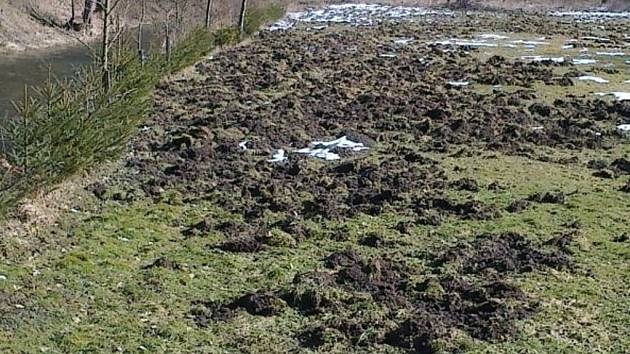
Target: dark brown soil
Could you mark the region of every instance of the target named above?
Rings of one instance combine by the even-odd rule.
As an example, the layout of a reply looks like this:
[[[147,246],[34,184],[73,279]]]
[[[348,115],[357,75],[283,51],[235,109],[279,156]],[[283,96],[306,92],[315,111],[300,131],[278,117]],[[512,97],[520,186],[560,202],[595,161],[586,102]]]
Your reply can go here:
[[[163,268],[171,270],[179,270],[182,268],[181,265],[164,257],[160,257],[151,263],[142,267],[142,269]]]
[[[182,227],[182,238],[221,235],[221,241],[210,245],[216,251],[259,254],[231,256],[262,257],[279,250],[278,233],[296,242],[316,241],[338,250],[324,259],[321,267],[295,275],[292,282],[262,290],[250,289],[244,295],[220,302],[194,302],[189,315],[199,327],[241,316],[278,316],[288,310],[294,315],[308,317],[307,326],[293,334],[304,347],[319,348],[332,341],[368,351],[371,345],[387,344],[414,353],[455,352],[452,338],[459,332],[479,340],[502,341],[517,334],[518,322],[536,312],[536,303],[512,283],[512,277],[549,268],[573,270],[570,244],[575,234],[570,232],[540,244],[516,232],[482,235],[435,252],[396,248],[398,233],[408,236],[417,228],[430,235],[444,222],[469,220],[471,225],[499,217],[502,210],[477,194],[483,188],[462,164],[448,171],[438,156],[455,159],[481,154],[489,159],[505,153],[572,165],[580,163],[575,155],[561,160],[540,152],[552,148],[575,150],[608,148],[621,143],[613,128],[629,114],[627,106],[590,95],[565,97],[546,103],[532,87],[539,84],[554,86],[572,85],[579,70],[569,67],[569,75],[555,76],[556,63],[527,63],[498,56],[480,60],[475,48],[454,48],[419,41],[403,49],[393,46],[391,38],[410,37],[428,39],[470,37],[470,28],[490,28],[498,32],[524,31],[579,36],[580,28],[531,16],[525,21],[510,14],[500,17],[469,14],[458,27],[447,21],[422,22],[361,28],[336,28],[330,31],[262,32],[250,45],[232,48],[195,66],[194,73],[158,86],[150,128],[133,142],[134,154],[127,155],[127,173],[118,200],[133,200],[140,192],[147,198],[164,201],[165,195],[174,195],[186,203],[208,202],[233,219],[225,223],[214,214],[203,215]],[[325,161],[295,152],[313,142],[344,136],[370,148],[362,151],[335,149],[341,160]],[[513,202],[506,211],[517,214],[538,203],[564,205],[571,195],[561,191],[543,191]],[[521,86],[513,93],[496,89],[486,93],[472,89],[451,87],[447,81],[464,79],[474,84]],[[357,219],[396,216],[385,232],[350,227]],[[612,162],[592,161],[588,167],[620,175],[630,173],[630,163],[623,157]],[[495,182],[486,187],[492,192],[510,192],[512,185]],[[287,159],[277,163],[268,161],[277,148],[286,150]],[[94,193],[100,198],[111,196],[108,186],[95,186]],[[378,55],[396,51],[397,56],[388,58]]]
[[[528,197],[528,200],[532,202],[542,203],[555,204],[564,204],[566,199],[565,193],[558,191],[554,191],[551,192],[536,193]]]
[[[253,315],[274,316],[287,305],[305,316],[312,316],[323,325],[307,328],[295,336],[304,347],[316,348],[325,344],[328,334],[336,333],[349,342],[357,344],[368,329],[378,331],[369,341],[384,343],[418,353],[435,353],[438,341],[448,341],[457,329],[479,340],[504,340],[517,334],[517,321],[528,317],[536,311],[537,303],[506,279],[508,275],[548,267],[560,269],[572,266],[568,251],[572,238],[572,233],[565,234],[545,242],[546,251],[536,246],[522,235],[507,233],[498,235],[481,235],[469,243],[462,243],[432,257],[435,271],[455,262],[462,267],[458,275],[423,276],[421,283],[414,280],[419,274],[414,269],[397,262],[379,257],[364,258],[352,249],[333,253],[323,261],[327,271],[317,271],[296,275],[292,283],[276,291],[247,294],[223,305],[212,303],[196,303],[190,315],[199,326],[206,326],[212,321],[230,319],[235,310],[242,309]],[[369,301],[380,310],[387,320],[375,317],[350,316],[356,303],[366,300],[361,294],[369,294]],[[399,315],[404,308],[406,315]]]
[[[440,265],[457,262],[465,274],[476,274],[490,270],[495,273],[517,272],[515,273],[530,272],[537,267],[545,266],[558,269],[569,268],[573,266],[566,248],[572,240],[573,234],[567,234],[558,239],[550,240],[548,244],[554,246],[554,250],[549,252],[541,251],[522,235],[514,233],[507,233],[498,235],[483,235],[474,240],[471,244],[464,243],[456,245],[448,251],[439,256],[436,260]]]

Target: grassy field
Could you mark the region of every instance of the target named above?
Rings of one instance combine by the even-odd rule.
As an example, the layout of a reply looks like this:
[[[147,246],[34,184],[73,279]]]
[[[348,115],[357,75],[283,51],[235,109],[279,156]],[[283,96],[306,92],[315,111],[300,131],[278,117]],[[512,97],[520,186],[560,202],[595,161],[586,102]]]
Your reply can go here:
[[[133,140],[125,157],[84,181],[65,200],[68,210],[60,213],[55,223],[0,237],[0,352],[18,353],[158,352],[163,353],[420,353],[427,352],[506,353],[625,353],[630,347],[629,313],[630,246],[628,172],[621,164],[630,156],[630,143],[614,133],[615,125],[626,119],[625,104],[595,97],[600,85],[575,81],[573,86],[557,86],[553,80],[573,70],[597,70],[569,65],[521,65],[518,60],[524,49],[436,49],[419,40],[405,48],[387,46],[392,38],[415,36],[421,40],[471,35],[470,25],[455,29],[446,21],[356,29],[340,26],[317,32],[306,25],[288,33],[266,33],[244,45],[215,53],[185,74],[159,84],[150,118]],[[291,155],[284,165],[266,162],[275,147],[288,149],[348,131],[357,132],[370,149],[332,162]],[[564,25],[520,14],[519,21],[528,31],[509,34],[514,38],[537,38],[544,32],[563,33]],[[619,71],[598,74],[610,80],[604,91],[627,89],[625,63],[611,58]],[[475,14],[463,19],[482,34],[497,25],[494,14]],[[579,55],[558,49],[567,38],[559,34],[539,55]],[[496,90],[487,78],[502,75],[515,82]],[[470,79],[470,88],[448,89],[445,80]],[[487,65],[495,54],[507,58],[505,64]],[[534,124],[543,124],[545,133],[531,132]],[[397,58],[378,56],[396,50]],[[517,234],[515,243],[501,243]],[[508,18],[499,27],[515,24]],[[237,148],[246,139],[247,150]]]
[[[541,313],[523,323],[516,340],[508,343],[466,343],[470,352],[622,353],[630,346],[627,324],[630,300],[626,285],[630,279],[628,242],[619,238],[627,232],[626,217],[630,203],[627,194],[618,190],[620,186],[594,177],[589,169],[496,154],[481,153],[478,157],[462,158],[434,155],[453,176],[475,178],[483,187],[495,181],[511,189],[499,192],[482,189],[476,196],[480,200],[504,207],[516,197],[523,197],[540,190],[558,190],[574,192],[565,205],[543,205],[519,214],[503,213],[500,218],[488,222],[449,221],[439,227],[416,227],[404,236],[390,229],[400,221],[395,214],[377,217],[359,216],[345,222],[350,235],[344,242],[332,242],[325,234],[295,245],[290,237],[278,237],[279,246],[256,254],[233,254],[211,249],[222,236],[213,232],[202,238],[182,238],[180,229],[210,214],[219,222],[238,218],[207,203],[186,204],[168,199],[155,203],[140,201],[124,205],[112,201],[99,206],[94,197],[86,195],[80,212],[64,215],[57,226],[40,236],[56,243],[6,260],[0,267],[2,294],[1,350],[9,352],[95,352],[122,351],[177,352],[284,352],[299,349],[290,333],[302,327],[304,321],[290,308],[275,318],[256,317],[244,312],[232,321],[207,328],[197,328],[189,317],[191,300],[227,300],[253,289],[270,289],[291,281],[295,274],[321,266],[321,261],[328,253],[355,246],[363,255],[374,252],[370,247],[357,245],[358,239],[374,231],[398,245],[387,252],[420,267],[425,266],[421,255],[427,250],[439,249],[482,232],[517,231],[543,241],[562,231],[564,225],[579,220],[582,226],[577,243],[572,248],[578,268],[575,272],[542,271],[512,279],[541,303]],[[331,343],[330,352],[345,352],[344,346]],[[609,154],[630,154],[627,146]],[[169,260],[154,267],[148,267],[158,259]],[[581,162],[593,157],[582,153]]]

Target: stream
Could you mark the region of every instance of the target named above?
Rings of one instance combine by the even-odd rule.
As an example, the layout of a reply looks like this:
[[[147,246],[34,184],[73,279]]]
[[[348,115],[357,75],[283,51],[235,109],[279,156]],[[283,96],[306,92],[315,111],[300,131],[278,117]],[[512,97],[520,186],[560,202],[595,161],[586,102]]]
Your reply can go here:
[[[89,64],[91,60],[88,49],[81,45],[52,49],[33,50],[17,53],[0,54],[0,121],[16,114],[11,101],[18,101],[22,99],[25,85],[36,86],[45,83],[50,74],[60,79],[74,75],[80,67]]]

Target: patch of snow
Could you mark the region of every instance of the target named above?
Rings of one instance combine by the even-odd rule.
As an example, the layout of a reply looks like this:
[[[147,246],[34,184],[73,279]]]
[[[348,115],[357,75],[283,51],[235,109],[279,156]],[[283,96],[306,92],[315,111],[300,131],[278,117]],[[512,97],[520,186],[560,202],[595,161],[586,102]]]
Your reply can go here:
[[[415,41],[414,40],[413,38],[401,38],[393,40],[394,44],[401,45],[405,46]]]
[[[627,54],[623,52],[596,52],[597,55],[602,56],[624,56]]]
[[[457,87],[461,87],[468,86],[469,84],[469,82],[467,81],[450,81],[447,83],[451,86]]]
[[[285,152],[283,149],[279,149],[272,155],[272,159],[266,160],[269,162],[281,162],[287,160],[287,155],[286,157]]]
[[[548,13],[552,16],[561,17],[571,17],[579,20],[586,21],[592,21],[616,19],[626,19],[630,18],[630,12],[619,12],[597,11],[555,11]]]
[[[452,39],[450,40],[446,40],[430,42],[428,44],[450,45],[451,46],[460,46],[481,47],[498,47],[498,44],[494,43],[489,43],[485,41],[464,40],[456,39]]]
[[[578,80],[583,81],[592,81],[598,83],[608,83],[609,81],[600,77],[592,76],[584,75],[586,76],[582,76],[578,77]]]
[[[531,131],[537,132],[535,131],[540,131],[544,130],[544,127],[542,126],[537,126],[530,128],[533,130]]]
[[[248,145],[248,141],[247,140],[240,142],[238,145],[240,149],[244,150],[248,150],[247,143]]]
[[[299,12],[290,12],[281,20],[266,28],[271,31],[286,30],[292,29],[297,23],[338,23],[347,24],[355,26],[371,26],[385,21],[400,20],[411,20],[415,18],[432,15],[439,15],[454,16],[453,11],[443,10],[436,10],[420,7],[393,6],[389,5],[371,4],[343,4],[339,5],[329,5],[325,7],[317,9],[310,9]]]
[[[492,34],[481,34],[477,37],[484,39],[494,40],[509,39],[509,37],[504,35]]]
[[[378,57],[390,58],[394,58],[398,56],[396,53],[383,53],[378,55],[380,56]]]
[[[522,55],[521,60],[537,62],[543,62],[550,61],[556,63],[564,63],[565,60],[564,57],[552,57],[532,56],[523,56]]]
[[[599,42],[610,42],[610,39],[601,37],[589,36],[585,36],[580,38],[580,39],[585,40],[589,40]]]
[[[560,48],[564,50],[570,49],[573,49],[574,47],[574,45],[570,44],[566,45],[564,45]]]
[[[334,152],[337,149],[350,149],[353,151],[360,151],[370,149],[362,143],[355,142],[350,140],[345,136],[328,142],[322,141],[316,141],[311,143],[309,147],[297,150],[294,152],[308,155],[312,157],[323,159],[328,161],[337,160],[341,158],[338,154]]]
[[[571,62],[575,65],[584,65],[593,64],[597,63],[597,60],[593,59],[584,59],[574,58]]]
[[[630,124],[623,124],[617,126],[617,131],[619,135],[626,137],[630,137]]]
[[[545,45],[549,44],[549,43],[545,41],[535,40],[512,40],[514,41],[510,41],[510,43],[517,44],[522,44],[526,46],[532,46]]]
[[[630,100],[630,92],[612,92],[608,93],[602,92],[593,93],[598,96],[602,96],[613,95],[619,101],[623,101]]]

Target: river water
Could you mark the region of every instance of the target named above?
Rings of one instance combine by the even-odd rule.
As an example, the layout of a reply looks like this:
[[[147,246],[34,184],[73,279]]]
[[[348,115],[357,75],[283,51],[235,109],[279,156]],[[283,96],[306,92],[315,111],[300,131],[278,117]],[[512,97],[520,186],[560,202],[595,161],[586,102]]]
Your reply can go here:
[[[35,50],[20,53],[0,54],[0,121],[15,114],[11,101],[22,99],[25,85],[32,86],[37,86],[45,82],[51,74],[58,78],[68,77],[74,75],[80,67],[89,64],[91,60],[88,49],[81,45],[78,45],[59,49]]]

